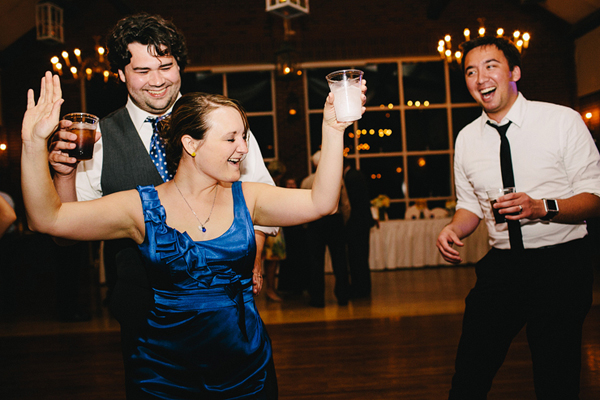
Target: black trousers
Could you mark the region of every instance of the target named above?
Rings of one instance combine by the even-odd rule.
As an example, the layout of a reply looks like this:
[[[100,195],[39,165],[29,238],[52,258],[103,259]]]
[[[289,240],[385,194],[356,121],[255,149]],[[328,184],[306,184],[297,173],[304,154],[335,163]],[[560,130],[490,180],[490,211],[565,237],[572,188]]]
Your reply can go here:
[[[449,399],[486,399],[494,377],[504,360],[512,340],[525,325],[532,359],[535,391],[538,399],[555,399],[565,400],[578,399],[581,362],[582,325],[592,303],[593,267],[590,259],[591,249],[586,238],[546,248],[526,250],[520,253],[504,250],[492,249],[476,266],[477,282],[467,297],[462,331],[455,364],[456,371],[452,381]]]
[[[344,225],[342,214],[333,214],[312,222],[308,224],[308,242],[310,258],[310,270],[309,294],[312,302],[317,303],[323,303],[325,291],[325,271],[324,260],[326,245],[329,249],[331,259],[333,272],[335,276],[335,286],[334,293],[339,302],[346,302],[349,297],[349,277],[345,246]]]
[[[369,263],[370,241],[370,227],[366,226],[357,226],[349,222],[346,228],[346,236],[348,260],[351,284],[350,289],[351,297],[366,297],[371,295],[371,273]]]

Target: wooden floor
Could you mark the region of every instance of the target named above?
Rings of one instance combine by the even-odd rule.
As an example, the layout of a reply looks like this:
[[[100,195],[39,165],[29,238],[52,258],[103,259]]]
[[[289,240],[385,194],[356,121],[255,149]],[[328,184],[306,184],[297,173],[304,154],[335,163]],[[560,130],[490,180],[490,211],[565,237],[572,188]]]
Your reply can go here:
[[[264,295],[259,296],[257,303],[272,340],[281,399],[416,399],[429,400],[446,398],[452,375],[455,352],[460,333],[464,299],[475,280],[473,268],[464,266],[373,272],[373,297],[369,300],[352,301],[347,307],[338,307],[332,293],[332,276],[327,277],[326,309],[317,309],[306,306],[308,300],[304,295],[288,296],[283,303],[267,302]],[[61,323],[54,320],[52,309],[51,290],[39,290],[29,293],[19,316],[0,321],[0,399],[124,399],[122,362],[120,354],[118,325],[99,303],[102,294],[94,284],[83,293],[94,316],[93,321],[78,323]],[[514,342],[503,366],[496,377],[489,399],[534,400],[531,368],[525,335],[522,331]],[[584,333],[581,388],[581,400],[600,400],[600,274],[597,273],[593,307],[587,318]]]

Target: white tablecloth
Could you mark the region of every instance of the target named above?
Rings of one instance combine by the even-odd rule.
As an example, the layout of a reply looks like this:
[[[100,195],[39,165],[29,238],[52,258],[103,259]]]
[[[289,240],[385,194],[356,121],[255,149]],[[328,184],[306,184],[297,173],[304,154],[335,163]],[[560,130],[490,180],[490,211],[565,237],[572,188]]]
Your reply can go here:
[[[439,219],[405,220],[393,220],[380,222],[380,228],[372,228],[370,239],[370,256],[369,261],[371,270],[376,270],[444,265],[451,265],[443,259],[436,246],[437,237],[445,225],[450,222],[451,218],[441,218]],[[464,247],[458,248],[464,263],[475,263],[485,255],[489,249],[486,226],[481,222],[475,232],[463,241]]]

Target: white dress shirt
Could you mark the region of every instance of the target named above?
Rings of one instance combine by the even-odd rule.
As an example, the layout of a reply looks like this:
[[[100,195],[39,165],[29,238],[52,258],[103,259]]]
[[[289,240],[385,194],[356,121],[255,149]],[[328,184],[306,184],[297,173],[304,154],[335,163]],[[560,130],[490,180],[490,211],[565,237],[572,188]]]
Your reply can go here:
[[[93,159],[80,162],[77,169],[76,178],[76,183],[77,197],[79,201],[91,200],[100,198],[103,194],[101,183],[103,156],[102,138],[94,145]],[[248,133],[248,153],[241,165],[241,181],[245,181],[260,182],[275,185],[264,163],[260,149],[256,140],[250,131]],[[147,151],[150,152],[150,144],[153,131],[151,123],[145,123],[146,117],[157,117],[154,115],[150,114],[136,106],[129,97],[126,106],[126,108],[135,127]],[[276,235],[279,228],[263,227],[254,226],[268,235]]]
[[[590,193],[600,196],[600,157],[591,135],[580,115],[570,108],[553,104],[526,100],[520,92],[517,100],[499,125],[503,125],[511,121],[507,134],[510,145],[515,181],[516,191],[525,193],[535,199],[557,199],[568,198],[581,193]],[[490,245],[500,249],[510,248],[506,223],[496,224],[485,190],[503,187],[500,166],[500,137],[496,129],[487,125],[488,117],[484,111],[481,116],[463,129],[458,135],[455,146],[454,170],[457,199],[457,209],[465,209],[484,219],[488,229]],[[563,224],[536,220],[520,219],[525,248],[536,248],[558,244],[584,237],[587,233],[586,224]]]

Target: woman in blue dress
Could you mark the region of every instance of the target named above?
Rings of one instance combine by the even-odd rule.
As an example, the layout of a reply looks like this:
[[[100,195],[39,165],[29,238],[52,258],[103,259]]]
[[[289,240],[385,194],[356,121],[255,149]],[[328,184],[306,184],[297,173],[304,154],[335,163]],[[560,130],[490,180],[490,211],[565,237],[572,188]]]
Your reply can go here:
[[[322,156],[312,190],[296,190],[249,182],[240,183],[240,164],[248,150],[246,139],[248,124],[245,114],[237,103],[222,96],[194,93],[183,96],[175,105],[165,136],[168,160],[178,168],[174,179],[157,187],[148,186],[117,193],[87,202],[61,203],[52,183],[47,162],[47,139],[58,125],[62,99],[59,79],[48,72],[43,79],[38,102],[30,89],[23,124],[22,178],[23,196],[31,229],[58,237],[77,240],[102,240],[130,238],[137,242],[144,256],[155,295],[155,308],[148,314],[146,332],[137,339],[136,352],[126,361],[142,399],[266,399],[276,397],[267,390],[273,377],[271,342],[255,305],[251,289],[255,247],[253,224],[268,226],[292,226],[315,220],[335,211],[342,177],[343,132],[350,123],[336,121],[332,94],[328,96],[324,108]]]

